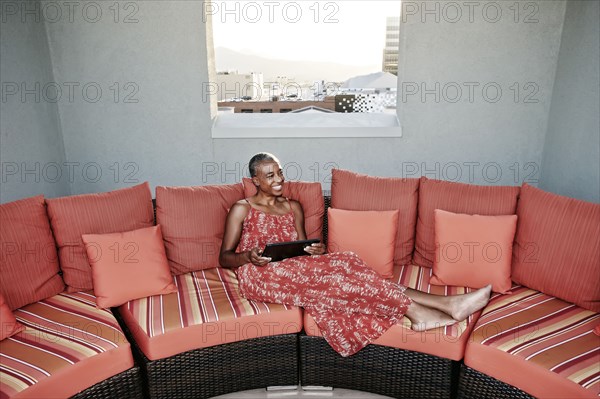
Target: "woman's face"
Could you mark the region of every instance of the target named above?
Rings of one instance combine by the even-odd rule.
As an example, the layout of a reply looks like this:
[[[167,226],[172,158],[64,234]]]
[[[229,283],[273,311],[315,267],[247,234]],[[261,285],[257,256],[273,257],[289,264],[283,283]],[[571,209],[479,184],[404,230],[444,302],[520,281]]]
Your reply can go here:
[[[277,162],[269,161],[259,163],[256,176],[252,179],[255,185],[257,185],[259,190],[272,195],[278,196],[282,195],[285,178],[279,164]]]

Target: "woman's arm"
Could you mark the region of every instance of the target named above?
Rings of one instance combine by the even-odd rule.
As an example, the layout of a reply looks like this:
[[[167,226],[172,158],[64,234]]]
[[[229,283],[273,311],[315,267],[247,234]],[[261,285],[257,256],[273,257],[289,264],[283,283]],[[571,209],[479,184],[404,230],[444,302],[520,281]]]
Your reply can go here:
[[[237,202],[232,207],[229,212],[226,220],[224,236],[220,251],[219,262],[222,267],[227,268],[235,268],[250,262],[258,266],[262,266],[268,263],[272,259],[261,257],[261,250],[258,248],[254,248],[250,251],[240,253],[236,253],[235,251],[239,243],[242,231],[243,222],[249,211],[249,207]]]
[[[298,240],[303,240],[307,239],[304,224],[305,220],[303,210],[301,204],[298,202],[293,200],[289,202],[294,213],[295,223],[295,227],[298,234]],[[323,243],[317,243],[305,248],[305,251],[312,255],[320,255],[325,253],[325,247]]]

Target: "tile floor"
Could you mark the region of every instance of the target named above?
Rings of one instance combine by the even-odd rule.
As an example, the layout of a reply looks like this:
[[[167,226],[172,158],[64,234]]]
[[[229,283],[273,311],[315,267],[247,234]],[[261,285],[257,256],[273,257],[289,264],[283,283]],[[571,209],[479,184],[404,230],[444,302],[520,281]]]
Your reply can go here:
[[[262,389],[251,390],[228,394],[216,397],[213,399],[292,399],[296,398],[313,399],[318,399],[322,398],[331,399],[335,399],[339,398],[346,399],[386,399],[389,397],[359,391],[355,391],[344,389],[322,390],[303,390],[299,387],[295,390],[285,390],[269,391]]]

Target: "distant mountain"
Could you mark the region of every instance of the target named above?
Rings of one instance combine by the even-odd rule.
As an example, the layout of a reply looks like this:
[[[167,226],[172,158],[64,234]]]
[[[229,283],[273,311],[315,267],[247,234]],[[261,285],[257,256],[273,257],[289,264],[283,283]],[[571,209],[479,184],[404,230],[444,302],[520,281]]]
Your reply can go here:
[[[252,72],[263,73],[264,82],[276,82],[278,76],[284,76],[300,84],[305,82],[311,84],[316,81],[335,82],[342,82],[352,77],[380,71],[382,66],[355,66],[336,63],[303,61],[293,61],[268,58],[254,55],[246,54],[222,47],[215,48],[216,62],[216,68],[218,72],[236,70],[240,73],[248,73]]]

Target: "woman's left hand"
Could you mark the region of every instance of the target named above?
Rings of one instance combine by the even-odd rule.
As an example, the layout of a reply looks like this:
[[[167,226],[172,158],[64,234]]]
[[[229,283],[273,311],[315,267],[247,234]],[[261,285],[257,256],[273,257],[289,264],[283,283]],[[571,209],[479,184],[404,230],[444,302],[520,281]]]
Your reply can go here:
[[[305,247],[304,250],[311,255],[322,255],[326,253],[325,247],[323,243],[314,243],[309,246]]]

